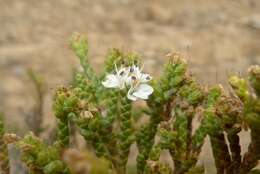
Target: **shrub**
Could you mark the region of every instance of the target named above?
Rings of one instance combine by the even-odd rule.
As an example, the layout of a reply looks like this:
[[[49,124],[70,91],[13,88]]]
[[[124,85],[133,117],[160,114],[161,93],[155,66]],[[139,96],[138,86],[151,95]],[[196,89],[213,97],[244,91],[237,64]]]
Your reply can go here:
[[[14,143],[22,152],[21,158],[28,167],[30,173],[56,174],[61,173],[112,173],[125,174],[131,146],[136,142],[138,153],[136,165],[137,173],[162,174],[195,174],[204,173],[204,166],[196,165],[206,136],[209,136],[216,167],[218,174],[243,174],[260,172],[254,168],[260,158],[260,102],[259,98],[260,92],[260,66],[252,66],[249,70],[249,81],[236,76],[231,76],[228,81],[233,89],[231,93],[225,91],[221,85],[216,85],[211,87],[201,86],[190,74],[187,69],[187,64],[180,54],[168,54],[169,61],[165,66],[162,74],[158,79],[154,79],[148,74],[142,72],[141,63],[139,56],[131,53],[124,53],[116,49],[111,50],[107,57],[103,73],[96,74],[88,61],[88,43],[84,36],[75,33],[70,41],[71,47],[79,59],[84,72],[76,72],[72,85],[59,88],[55,95],[53,109],[57,122],[57,139],[52,145],[47,145],[33,134],[29,134],[22,138],[10,134],[4,135],[3,121],[0,121],[0,155],[1,167],[4,173],[9,173],[7,146],[2,139],[6,139],[6,143]],[[71,143],[70,136],[72,123],[89,146],[88,151],[93,151],[94,155],[86,150],[80,151],[70,149]],[[250,130],[251,140],[248,150],[243,157],[241,154],[240,141],[238,134],[243,130]],[[165,150],[169,152],[174,167],[160,161],[160,154]],[[132,106],[137,99],[146,101],[146,106]],[[194,129],[191,123],[199,116],[200,120],[198,129]],[[149,121],[141,123],[140,127],[136,126],[141,117],[148,117]]]

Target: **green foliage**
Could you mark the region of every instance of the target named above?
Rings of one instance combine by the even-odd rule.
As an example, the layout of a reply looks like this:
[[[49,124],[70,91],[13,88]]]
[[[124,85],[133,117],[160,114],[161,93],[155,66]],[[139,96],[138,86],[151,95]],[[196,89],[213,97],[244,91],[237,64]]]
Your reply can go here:
[[[71,169],[71,172],[74,174],[85,174],[89,173],[94,174],[108,174],[113,173],[109,168],[109,162],[102,158],[98,158],[89,152],[87,151],[80,151],[73,149],[69,149],[64,152],[63,157],[64,160],[68,165]]]
[[[21,160],[26,163],[29,169],[29,172],[33,174],[43,173],[44,174],[56,174],[60,173],[65,174],[70,174],[69,169],[68,169],[63,161],[61,161],[60,157],[61,149],[55,146],[48,146],[46,145],[39,139],[32,134],[29,134],[20,140],[16,142],[17,147],[22,150],[21,151],[22,155],[21,156]]]
[[[9,174],[10,170],[9,164],[8,149],[7,145],[4,141],[5,128],[4,125],[3,117],[3,113],[0,112],[0,173],[7,174]]]
[[[260,67],[257,65],[253,66],[249,69],[249,80],[256,93],[258,96],[259,98],[260,92]]]
[[[53,108],[54,114],[57,120],[57,138],[54,144],[46,145],[38,138],[30,133],[23,138],[13,141],[22,152],[21,158],[29,169],[30,173],[50,174],[69,173],[79,174],[86,173],[97,173],[126,174],[127,166],[131,146],[136,143],[138,150],[136,167],[139,174],[204,174],[204,166],[196,165],[206,136],[209,136],[216,167],[218,174],[243,174],[260,172],[253,169],[260,158],[260,102],[259,98],[260,70],[259,66],[254,66],[249,69],[249,81],[236,76],[231,76],[229,80],[233,92],[227,93],[221,85],[210,87],[202,87],[188,72],[186,61],[178,54],[169,54],[169,62],[165,65],[162,75],[157,79],[153,79],[151,84],[153,92],[142,106],[136,105],[130,100],[128,94],[139,85],[147,82],[137,81],[137,75],[132,72],[131,68],[141,63],[138,55],[130,53],[124,53],[114,48],[109,52],[104,65],[104,71],[100,75],[95,73],[89,62],[88,53],[88,43],[85,36],[74,34],[70,41],[70,46],[79,59],[84,71],[75,73],[72,86],[59,88],[55,94]],[[124,89],[106,88],[102,85],[108,74],[121,80],[124,74],[119,73],[118,69],[128,66],[130,76],[131,86],[126,85],[129,79],[125,79]],[[84,138],[89,151],[71,151],[70,147],[75,144],[70,140],[71,124],[75,126],[77,131]],[[250,129],[251,141],[247,152],[242,157],[238,133],[244,129]],[[169,152],[174,167],[161,161],[160,157],[163,151]],[[3,124],[0,120],[0,148],[7,149],[3,142],[4,132]],[[197,120],[199,116],[198,129],[194,130],[192,123]],[[8,160],[7,152],[2,154],[0,161]],[[148,117],[148,121],[137,124],[143,117]],[[252,93],[251,87],[255,90]]]
[[[61,145],[59,146],[67,147],[69,144],[69,117],[71,117],[77,113],[79,108],[78,109],[79,103],[79,98],[73,93],[66,88],[63,87],[58,90],[57,91],[55,97],[55,102],[53,107],[55,116],[56,116],[58,124],[57,140],[57,144]]]
[[[92,80],[95,79],[95,75],[93,70],[89,64],[88,61],[88,43],[87,38],[83,35],[78,34],[80,33],[74,33],[71,38],[70,40],[70,44],[71,48],[79,59],[82,66],[84,70],[84,73],[87,78]]]
[[[80,133],[91,147],[92,146],[97,156],[108,159],[115,170],[119,173],[124,173],[126,170],[126,166],[130,149],[131,146],[134,140],[133,130],[131,125],[132,119],[131,107],[132,103],[126,98],[126,91],[108,90],[101,85],[101,80],[103,80],[104,76],[96,77],[96,79],[85,78],[85,76],[79,73],[77,73],[72,87],[65,90],[66,94],[61,96],[56,99],[56,103],[54,109],[56,112],[60,110],[55,116],[62,122],[62,118],[72,118],[70,120],[76,124]],[[117,50],[112,50],[106,60],[106,70],[113,70],[115,66],[119,67],[127,64],[131,64],[137,61],[138,57],[133,54],[124,54]],[[105,116],[99,112],[101,107],[105,106]],[[64,137],[68,137],[68,131],[60,131]],[[100,86],[95,88],[95,84],[100,84]],[[82,44],[86,44],[84,41]],[[65,107],[65,103],[68,103]],[[67,123],[62,125],[68,125]],[[68,96],[64,98],[63,96]]]
[[[119,104],[120,113],[119,116],[120,125],[119,144],[119,153],[121,162],[123,166],[127,166],[126,165],[128,158],[131,144],[132,144],[134,139],[132,125],[132,120],[131,115],[132,117],[131,108],[131,101],[129,100],[125,97],[126,95],[125,93],[121,93],[121,96],[118,98],[121,99],[121,100]]]
[[[171,168],[168,164],[164,164],[157,161],[147,161],[147,164],[149,167],[146,172],[148,174],[155,174],[153,173],[160,174],[170,174],[172,173],[172,169]]]
[[[156,134],[158,124],[163,120],[168,120],[171,116],[171,105],[172,99],[177,91],[180,87],[185,78],[186,68],[186,62],[178,54],[174,54],[170,56],[169,63],[165,65],[164,71],[159,80],[154,80],[153,84],[154,92],[153,94],[147,102],[149,109],[150,121],[146,125],[142,126],[140,130],[137,134],[137,142],[139,153],[137,159],[137,164],[138,172],[141,173],[144,171],[148,157],[154,143],[154,138]]]
[[[257,165],[257,162],[260,158],[260,140],[259,135],[260,131],[259,127],[260,123],[260,110],[259,87],[260,71],[260,67],[258,66],[252,66],[249,70],[249,81],[252,87],[256,93],[256,95],[255,95],[249,91],[249,86],[246,84],[241,82],[245,81],[244,79],[234,76],[231,77],[230,80],[231,85],[236,93],[243,103],[244,106],[243,111],[243,118],[242,118],[245,124],[250,128],[251,142],[248,147],[248,151],[245,154],[242,160],[240,167],[240,173],[245,174],[243,173],[248,173],[253,168]],[[236,82],[235,84],[233,79],[236,79],[237,83]],[[243,88],[243,90],[236,90],[240,88]]]

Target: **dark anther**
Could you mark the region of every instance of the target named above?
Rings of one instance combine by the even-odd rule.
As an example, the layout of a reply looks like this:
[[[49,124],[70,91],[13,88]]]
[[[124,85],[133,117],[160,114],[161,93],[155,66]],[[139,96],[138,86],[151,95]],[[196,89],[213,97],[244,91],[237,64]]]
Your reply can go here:
[[[134,72],[134,68],[132,66],[130,69],[131,74],[132,73]]]
[[[124,71],[121,71],[119,74],[121,77],[124,73]]]
[[[135,80],[138,79],[134,76],[131,77],[132,80]]]
[[[150,80],[151,79],[149,75],[148,77],[147,75],[146,80]]]

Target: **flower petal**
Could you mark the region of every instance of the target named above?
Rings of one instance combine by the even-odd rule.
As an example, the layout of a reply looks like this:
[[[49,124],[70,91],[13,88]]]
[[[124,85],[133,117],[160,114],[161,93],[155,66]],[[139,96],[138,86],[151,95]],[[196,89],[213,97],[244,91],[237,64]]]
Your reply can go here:
[[[115,88],[119,87],[120,84],[118,83],[120,83],[119,80],[116,75],[112,74],[110,74],[106,76],[106,80],[102,82],[103,86],[105,86],[107,88]]]
[[[123,76],[127,76],[129,72],[129,67],[122,67],[118,72],[119,75]]]
[[[129,76],[125,78],[125,83],[127,86],[131,86],[133,84],[134,80],[131,78],[134,76]]]
[[[132,94],[131,90],[132,89],[130,89],[127,94],[127,97],[129,100],[136,101],[138,98],[132,95],[131,92]]]
[[[153,79],[152,78],[149,74],[142,73],[140,76],[140,81],[141,83],[145,83]]]
[[[153,93],[153,89],[150,85],[146,84],[140,84],[137,88],[133,94],[133,96],[134,96],[141,99],[148,99],[148,96],[152,94]]]

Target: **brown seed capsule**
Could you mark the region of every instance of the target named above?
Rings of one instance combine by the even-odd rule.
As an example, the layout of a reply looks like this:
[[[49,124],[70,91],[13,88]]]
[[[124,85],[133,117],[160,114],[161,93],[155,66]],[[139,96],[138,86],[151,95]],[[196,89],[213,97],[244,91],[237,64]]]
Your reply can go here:
[[[82,109],[86,108],[87,104],[88,103],[84,100],[80,100],[79,103],[79,108]]]
[[[94,115],[89,111],[82,111],[80,115],[83,119],[84,118],[90,119],[94,117]]]
[[[16,142],[20,140],[20,137],[13,133],[8,133],[4,135],[3,139],[6,144],[10,144]]]

